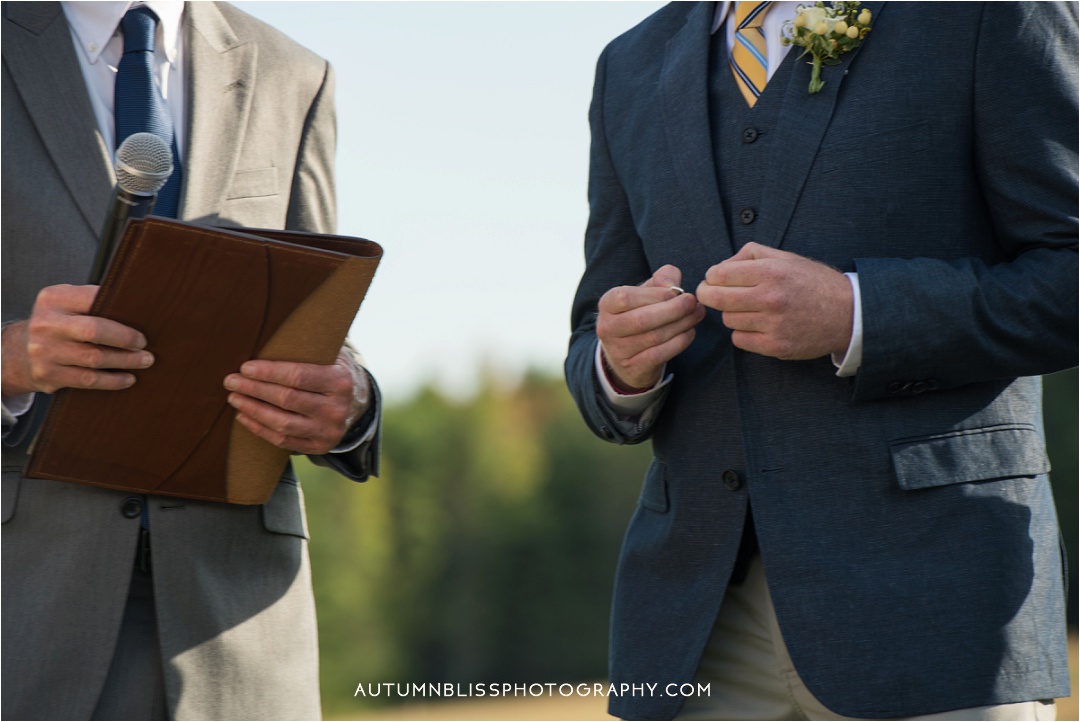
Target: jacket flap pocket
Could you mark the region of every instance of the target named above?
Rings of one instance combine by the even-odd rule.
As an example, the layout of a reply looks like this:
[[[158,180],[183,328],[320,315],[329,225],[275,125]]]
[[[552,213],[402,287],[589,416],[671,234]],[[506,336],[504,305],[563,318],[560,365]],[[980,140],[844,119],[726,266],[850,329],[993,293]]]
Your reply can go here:
[[[227,200],[255,197],[271,196],[279,194],[277,168],[271,167],[250,170],[238,171],[234,174],[228,189]]]
[[[646,474],[639,502],[640,505],[657,512],[666,513],[669,508],[669,504],[666,471],[666,465],[661,462],[653,460]]]
[[[1030,425],[1013,425],[961,431],[897,442],[891,445],[892,464],[900,487],[906,489],[917,489],[959,483],[1032,476],[1048,473],[1050,466],[1042,436]]]
[[[270,532],[308,538],[303,495],[294,472],[288,467],[277,485],[271,497],[262,507],[263,527]]]

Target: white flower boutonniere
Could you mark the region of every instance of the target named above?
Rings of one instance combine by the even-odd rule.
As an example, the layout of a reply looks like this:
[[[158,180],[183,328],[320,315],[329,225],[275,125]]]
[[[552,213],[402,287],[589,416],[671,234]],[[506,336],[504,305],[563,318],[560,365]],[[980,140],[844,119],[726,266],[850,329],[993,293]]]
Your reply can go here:
[[[812,75],[808,92],[815,95],[825,85],[820,76],[822,65],[839,65],[839,56],[859,46],[869,31],[872,14],[868,9],[859,10],[859,2],[835,2],[827,5],[820,0],[812,6],[798,5],[796,18],[784,22],[785,37],[781,41],[786,45],[795,45],[805,48],[800,58],[809,53],[812,57]]]

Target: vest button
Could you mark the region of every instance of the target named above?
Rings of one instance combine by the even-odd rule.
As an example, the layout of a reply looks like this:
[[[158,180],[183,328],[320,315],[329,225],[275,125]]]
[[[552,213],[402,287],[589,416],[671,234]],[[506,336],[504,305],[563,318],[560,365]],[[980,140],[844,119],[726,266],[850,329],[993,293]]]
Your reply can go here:
[[[121,506],[121,512],[123,516],[129,519],[138,518],[142,512],[142,503],[140,499],[134,497],[130,497],[125,499]]]
[[[742,139],[744,143],[752,143],[759,137],[760,133],[757,129],[752,127],[749,127],[743,130]]]
[[[742,224],[747,225],[753,223],[756,217],[755,211],[751,208],[744,208],[740,213],[740,220]]]
[[[722,481],[727,488],[732,491],[738,490],[742,484],[738,473],[730,469],[723,472],[722,477]]]

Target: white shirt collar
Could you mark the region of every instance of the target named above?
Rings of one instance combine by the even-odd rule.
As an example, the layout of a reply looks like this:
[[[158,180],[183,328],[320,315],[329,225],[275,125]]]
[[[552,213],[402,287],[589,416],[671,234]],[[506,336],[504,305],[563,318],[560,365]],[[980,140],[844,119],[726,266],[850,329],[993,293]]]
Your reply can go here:
[[[727,16],[729,10],[733,3],[731,0],[723,0],[716,3],[716,8],[710,33],[714,33],[719,30]]]
[[[170,62],[175,62],[185,2],[174,0],[152,0],[148,2],[134,2],[119,0],[106,0],[95,2],[65,0],[62,4],[65,15],[90,63],[96,63],[101,53],[115,33],[125,13],[133,5],[146,5],[158,16],[163,42],[163,51]]]

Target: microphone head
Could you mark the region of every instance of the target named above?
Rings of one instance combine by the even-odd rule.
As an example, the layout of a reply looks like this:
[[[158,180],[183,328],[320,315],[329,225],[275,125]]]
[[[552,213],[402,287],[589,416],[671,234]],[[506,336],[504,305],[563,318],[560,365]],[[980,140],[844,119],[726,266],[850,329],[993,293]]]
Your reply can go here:
[[[126,138],[117,149],[114,163],[118,186],[129,193],[147,196],[156,195],[165,185],[173,171],[172,153],[167,143],[157,135],[141,131]]]

